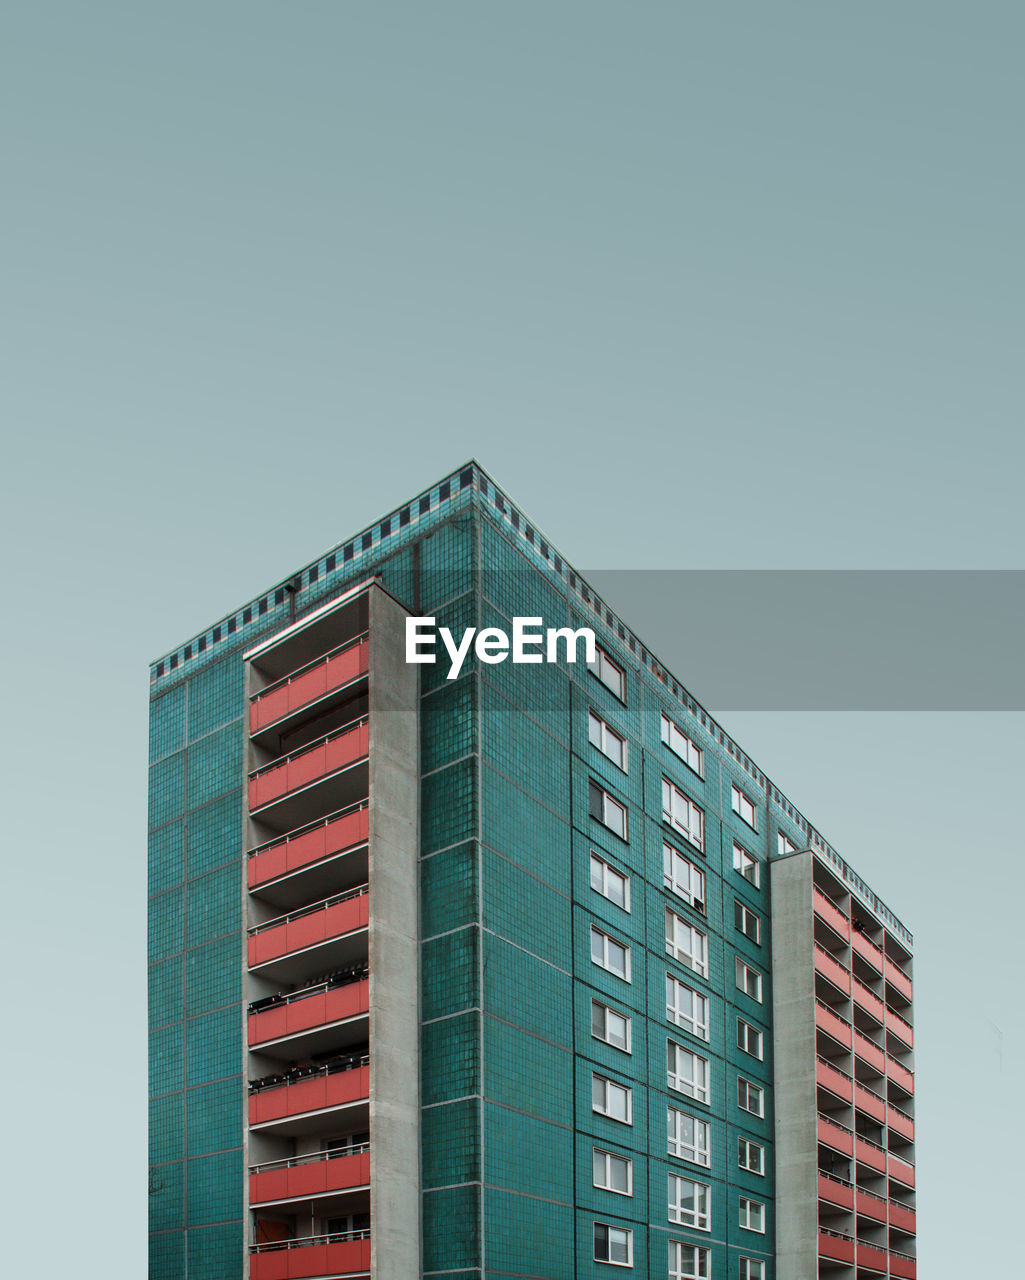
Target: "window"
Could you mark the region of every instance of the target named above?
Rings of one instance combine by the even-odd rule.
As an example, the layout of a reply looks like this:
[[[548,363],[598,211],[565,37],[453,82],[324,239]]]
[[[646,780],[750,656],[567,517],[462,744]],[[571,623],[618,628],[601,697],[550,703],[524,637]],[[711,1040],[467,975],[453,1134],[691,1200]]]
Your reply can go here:
[[[594,963],[626,981],[630,982],[630,949],[595,926],[591,926],[591,958]]]
[[[592,781],[590,785],[590,815],[623,839],[627,840],[627,809],[596,783]]]
[[[669,1039],[667,1053],[667,1074],[669,1087],[704,1103],[709,1103],[709,1064],[708,1060]]]
[[[632,1268],[632,1231],[611,1226],[606,1224],[594,1222],[594,1260]]]
[[[625,1124],[632,1124],[631,1112],[632,1108],[631,1089],[601,1075],[594,1074],[592,1078],[592,1111]]]
[[[743,933],[755,943],[760,945],[760,918],[739,900],[735,900],[735,928]]]
[[[797,850],[797,846],[782,830],[778,830],[778,855],[782,857]]]
[[[710,1186],[670,1173],[668,1177],[668,1221],[700,1230],[710,1230]]]
[[[705,913],[705,876],[704,872],[670,844],[663,842],[664,864],[664,882],[666,886],[689,903],[699,912]]]
[[[739,1260],[739,1280],[765,1280],[765,1266],[764,1261],[742,1257]]]
[[[596,654],[595,663],[589,664],[589,669],[593,675],[605,685],[620,701],[625,702],[625,678],[624,671],[609,656],[605,651],[596,646]]]
[[[733,866],[737,872],[757,888],[760,882],[760,869],[758,861],[749,853],[739,845],[735,843],[733,847]]]
[[[688,923],[671,910],[666,909],[666,950],[673,957],[702,976],[708,976],[708,957],[707,938],[705,934]]]
[[[590,858],[590,880],[591,888],[625,910],[630,911],[629,876],[618,871],[609,863],[592,851]]]
[[[738,1167],[762,1176],[765,1172],[764,1163],[764,1147],[740,1136],[738,1140]]]
[[[593,1148],[593,1186],[626,1196],[632,1196],[632,1160],[595,1148]]]
[[[662,797],[663,819],[679,831],[699,849],[703,849],[703,811],[667,778],[663,776],[662,785]]]
[[[668,1247],[669,1256],[668,1263],[668,1280],[710,1280],[711,1275],[710,1264],[710,1249],[674,1241],[670,1241]]]
[[[749,826],[756,830],[756,812],[754,804],[743,791],[734,784],[731,789],[732,805],[732,810]]]
[[[627,772],[627,747],[625,739],[615,731],[593,711],[589,711],[589,740],[596,747],[623,771]]]
[[[707,997],[672,975],[666,974],[667,1019],[703,1040],[709,1040],[709,1002]]]
[[[763,997],[762,974],[737,956],[736,963],[736,987],[745,994],[761,1004]]]
[[[764,1116],[764,1091],[761,1087],[742,1077],[738,1077],[738,1108],[760,1117]]]
[[[710,1126],[708,1122],[692,1116],[670,1105],[667,1109],[668,1154],[672,1155],[698,1165],[710,1167]]]
[[[741,1018],[737,1018],[737,1047],[761,1061],[763,1054],[763,1041],[762,1032]]]
[[[592,1015],[591,1020],[592,1036],[613,1047],[623,1050],[627,1053],[631,1052],[631,1024],[630,1019],[598,1001],[594,1000],[592,1004]]]
[[[661,718],[661,734],[662,742],[692,769],[698,775],[703,776],[703,752],[692,740],[688,735],[678,728],[664,713]]]
[[[739,1224],[741,1228],[761,1233],[765,1232],[764,1211],[763,1203],[740,1196],[739,1205]]]

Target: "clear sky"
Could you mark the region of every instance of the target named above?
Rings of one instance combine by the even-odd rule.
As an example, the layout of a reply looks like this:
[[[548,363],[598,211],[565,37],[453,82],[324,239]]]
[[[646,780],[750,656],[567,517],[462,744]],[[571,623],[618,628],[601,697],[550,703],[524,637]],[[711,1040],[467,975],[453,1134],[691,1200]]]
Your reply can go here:
[[[474,454],[576,564],[609,568],[1022,568],[1023,409],[1025,10],[1016,3],[533,3],[191,2],[167,4],[34,2],[8,5],[0,23],[0,401],[7,720],[3,749],[8,1031],[4,1052],[8,1270],[130,1280],[145,1273],[144,870],[146,663]],[[1019,1107],[1022,715],[730,713],[725,724],[916,931],[919,989],[920,1249],[925,1280],[997,1273],[1015,1255],[1023,1126]],[[702,674],[679,662],[676,671],[700,695]]]

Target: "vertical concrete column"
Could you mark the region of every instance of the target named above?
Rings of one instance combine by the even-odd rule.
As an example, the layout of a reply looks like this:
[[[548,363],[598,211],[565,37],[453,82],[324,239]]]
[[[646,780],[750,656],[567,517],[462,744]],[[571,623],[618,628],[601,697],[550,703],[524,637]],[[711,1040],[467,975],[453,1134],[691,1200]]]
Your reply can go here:
[[[772,956],[776,1195],[776,1280],[812,1280],[818,1273],[818,1175],[812,852],[805,851],[770,861],[772,914]]]
[[[404,662],[405,610],[376,585],[369,592],[369,949],[371,1268],[375,1280],[413,1280],[420,1275],[419,992],[418,943],[419,729],[418,667]]]

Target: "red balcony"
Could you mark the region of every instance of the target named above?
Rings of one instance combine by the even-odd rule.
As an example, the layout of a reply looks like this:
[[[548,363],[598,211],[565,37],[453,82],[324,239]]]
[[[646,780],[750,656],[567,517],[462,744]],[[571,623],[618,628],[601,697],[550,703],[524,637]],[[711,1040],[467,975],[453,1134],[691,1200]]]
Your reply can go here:
[[[820,1258],[852,1265],[854,1261],[854,1241],[851,1237],[827,1230],[820,1227],[818,1235],[818,1250]]]
[[[368,927],[368,893],[365,884],[340,895],[255,927],[248,932],[248,964],[253,968],[290,954],[312,948]]]
[[[369,830],[369,807],[365,801],[309,827],[303,828],[283,838],[267,843],[252,851],[248,863],[248,882],[250,889],[255,889],[285,875],[342,853],[367,842]]]
[[[886,959],[884,966],[884,975],[887,982],[909,1002],[912,998],[912,982],[905,972],[891,960]]]
[[[370,1175],[369,1147],[365,1144],[353,1152],[344,1154],[320,1153],[254,1166],[249,1176],[249,1198],[252,1205],[323,1196],[333,1192],[340,1192],[369,1187]]]
[[[850,1183],[820,1172],[818,1176],[818,1195],[819,1199],[835,1207],[849,1211],[853,1209],[854,1199],[854,1189]]]
[[[884,959],[883,952],[866,936],[858,930],[853,930],[851,936],[852,949],[878,973],[882,974],[884,966]]]
[[[873,1091],[860,1083],[856,1083],[854,1093],[854,1103],[855,1107],[881,1124],[885,1123],[886,1113],[886,1101]]]
[[[249,722],[251,735],[336,692],[368,672],[368,640],[362,637],[299,670],[256,694],[251,701]]]
[[[866,1191],[858,1187],[856,1202],[856,1209],[858,1216],[868,1218],[884,1224],[887,1220],[887,1200]]]
[[[334,987],[321,984],[284,998],[280,1004],[248,1014],[248,1035],[250,1047],[256,1047],[320,1027],[367,1014],[369,1009],[369,978]]]
[[[900,1280],[916,1280],[917,1272],[917,1264],[915,1258],[905,1254],[896,1252],[891,1250],[889,1257],[889,1276]]]
[[[361,1276],[370,1274],[370,1232],[352,1232],[339,1235],[310,1237],[253,1246],[250,1252],[250,1280],[303,1280],[310,1277]]]
[[[249,777],[249,807],[252,812],[317,781],[346,769],[367,756],[369,745],[369,725],[365,717],[341,728],[277,762],[254,771]]]
[[[814,969],[842,992],[849,995],[851,988],[851,978],[847,969],[832,957],[828,951],[816,944],[814,950]]]
[[[914,1077],[912,1072],[892,1057],[887,1056],[886,1068],[888,1076],[903,1088],[909,1095],[914,1093]]]
[[[912,1207],[906,1206],[891,1200],[889,1204],[889,1223],[890,1227],[912,1235],[916,1234],[916,1210]]]
[[[817,1136],[819,1142],[844,1155],[852,1156],[854,1148],[854,1136],[851,1131],[844,1126],[819,1115],[817,1119]]]
[[[877,1246],[863,1243],[859,1241],[857,1247],[857,1266],[859,1271],[864,1270],[872,1271],[885,1275],[887,1271],[887,1262],[888,1256],[886,1250]]]
[[[820,1001],[816,1000],[815,1011],[815,1018],[816,1026],[829,1035],[840,1044],[849,1049],[852,1042],[852,1033],[850,1025]]]
[[[892,1104],[887,1104],[886,1122],[891,1132],[899,1135],[909,1141],[914,1141],[914,1121],[912,1117]]]
[[[303,1078],[293,1079],[281,1078],[281,1084],[268,1084],[251,1092],[248,1100],[250,1125],[257,1125],[369,1100],[369,1058],[363,1057],[356,1065],[341,1069],[334,1068],[332,1064],[312,1070],[312,1074]]]
[[[913,1189],[915,1185],[915,1169],[913,1165],[890,1152],[887,1161],[887,1173],[890,1178],[904,1186]]]
[[[886,1057],[883,1050],[859,1032],[854,1032],[854,1050],[855,1056],[880,1073],[884,1072],[886,1061]]]
[[[853,1082],[850,1076],[836,1068],[824,1058],[818,1057],[816,1064],[816,1076],[817,1084],[847,1102],[851,1102],[853,1097]]]
[[[861,1136],[856,1136],[855,1143],[855,1153],[857,1162],[881,1173],[886,1171],[886,1152],[877,1144]]]
[[[858,1007],[875,1020],[880,1027],[884,1024],[885,1008],[883,1001],[855,978],[853,985],[853,998]]]
[[[815,913],[841,937],[846,940],[850,938],[850,923],[847,917],[826,894],[816,887],[813,891],[813,904]]]
[[[888,1008],[886,1012],[886,1030],[895,1036],[909,1049],[913,1048],[913,1029],[910,1024],[893,1010]]]

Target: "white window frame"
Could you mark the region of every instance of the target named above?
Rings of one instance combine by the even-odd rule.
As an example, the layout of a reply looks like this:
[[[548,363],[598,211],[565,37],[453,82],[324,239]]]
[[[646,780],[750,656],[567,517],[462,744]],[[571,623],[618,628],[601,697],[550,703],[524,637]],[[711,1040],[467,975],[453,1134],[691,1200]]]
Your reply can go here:
[[[777,847],[779,856],[781,857],[797,851],[797,845],[779,828]]]
[[[626,738],[615,730],[599,715],[593,709],[589,709],[589,721],[588,725],[589,741],[618,768],[624,773],[628,773],[628,748]],[[618,752],[615,748],[618,743]]]
[[[711,1127],[709,1122],[670,1104],[667,1107],[667,1154],[701,1167],[711,1168],[710,1144]],[[684,1132],[685,1122],[690,1122],[692,1141],[688,1142]]]
[[[625,671],[600,646],[596,646],[595,662],[587,664],[591,674],[603,684],[621,702],[625,704]]]
[[[737,1102],[738,1108],[760,1118],[764,1118],[765,1106],[765,1087],[738,1075],[738,1087]],[[753,1099],[757,1106],[750,1105]]]
[[[760,888],[760,864],[757,859],[738,843],[734,842],[733,849],[733,867],[736,872],[756,888]]]
[[[625,1197],[632,1197],[632,1168],[633,1162],[631,1158],[617,1153],[611,1152],[599,1147],[592,1147],[592,1179],[594,1187]],[[625,1166],[626,1178],[626,1191],[621,1190],[613,1186],[611,1180],[611,1169],[613,1161],[617,1161]],[[602,1163],[602,1181],[598,1180],[598,1168],[599,1158]]]
[[[663,855],[664,885],[702,914],[706,914],[706,879],[704,870],[668,842],[663,840]]]
[[[739,1260],[739,1268],[738,1272],[739,1280],[765,1280],[765,1264],[763,1260],[750,1258],[741,1256]]]
[[[633,1232],[629,1229],[614,1226],[610,1224],[594,1220],[593,1225],[595,1229],[592,1235],[594,1260],[609,1265],[632,1268],[633,1262],[632,1242]],[[622,1238],[620,1242],[625,1245],[626,1255],[625,1261],[612,1258],[612,1234]],[[602,1228],[606,1231],[609,1257],[601,1257],[598,1253],[597,1228]]]
[[[678,915],[671,908],[666,907],[666,952],[679,962],[703,977],[708,976],[708,939],[705,933]]]
[[[710,1265],[711,1253],[709,1248],[680,1241],[670,1240],[668,1246],[668,1280],[711,1280],[711,1269]]]
[[[765,1176],[765,1149],[762,1145],[740,1135],[738,1139],[738,1167],[750,1173],[760,1176]]]
[[[763,1060],[764,1044],[763,1032],[748,1022],[744,1018],[737,1016],[737,1048],[760,1061]]]
[[[667,1176],[668,1180],[668,1220],[672,1223],[700,1231],[711,1231],[711,1185],[671,1171]],[[685,1186],[693,1187],[694,1210],[686,1210],[683,1206],[683,1190]]]
[[[663,712],[661,718],[661,741],[699,777],[704,777],[703,762],[703,750]]]
[[[628,983],[631,982],[631,947],[592,923],[590,931],[591,949],[591,959],[594,964]],[[622,972],[609,961],[614,947],[623,953],[623,967]],[[600,959],[595,956],[595,941],[599,939]]]
[[[754,801],[734,782],[731,787],[731,805],[733,813],[740,817],[743,822],[753,830],[757,830],[757,808]]]
[[[763,974],[738,955],[736,961],[736,988],[759,1004],[763,1003]],[[751,988],[750,979],[754,979],[754,992]]]
[[[629,828],[628,811],[627,807],[619,801],[605,788],[591,778],[589,782],[589,808],[590,816],[625,841],[629,839],[628,832]],[[622,831],[610,819],[610,810],[622,816]],[[594,813],[594,798],[596,793],[600,798],[599,808],[601,815]]]
[[[625,911],[630,912],[630,876],[617,868],[593,850],[590,854],[590,885],[591,889]],[[619,902],[609,891],[610,880],[623,882],[623,901]],[[600,886],[595,883],[597,868]]]
[[[739,1225],[743,1229],[764,1235],[766,1230],[765,1222],[766,1216],[764,1203],[741,1195],[739,1199]],[[759,1225],[752,1225],[752,1219],[756,1220]]]
[[[663,774],[662,783],[662,804],[663,820],[683,835],[698,849],[704,851],[704,811],[670,779]]]
[[[676,1092],[708,1105],[710,1101],[710,1064],[709,1059],[689,1048],[669,1038],[667,1042],[667,1086]]]
[[[599,1073],[595,1072],[592,1075],[592,1111],[618,1123],[632,1126],[632,1088]],[[625,1101],[625,1118],[615,1114],[609,1109],[609,1093],[610,1089],[622,1094]],[[600,1086],[602,1097],[600,1106],[595,1100],[595,1086]]]
[[[630,1017],[596,999],[592,999],[592,1018],[591,1023],[592,1037],[601,1042],[628,1054],[632,1054],[631,1033],[631,1021]],[[624,1025],[624,1043],[620,1044],[609,1035],[609,1025],[610,1019],[619,1019]],[[600,1011],[604,1035],[598,1035],[595,1031],[595,1011]]]
[[[668,1020],[676,1026],[682,1028],[698,1038],[707,1042],[710,1038],[710,1002],[708,996],[694,988],[671,973],[666,973],[666,1015]]]
[[[739,899],[735,899],[735,928],[756,945],[761,945],[761,919],[755,912]],[[749,922],[753,922],[754,932],[749,932]]]

